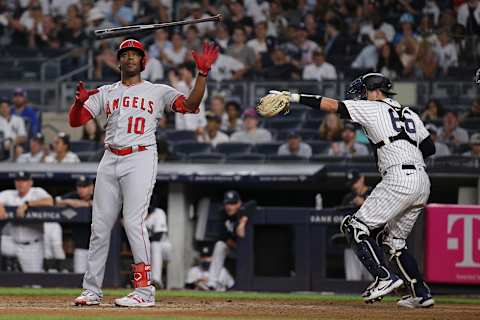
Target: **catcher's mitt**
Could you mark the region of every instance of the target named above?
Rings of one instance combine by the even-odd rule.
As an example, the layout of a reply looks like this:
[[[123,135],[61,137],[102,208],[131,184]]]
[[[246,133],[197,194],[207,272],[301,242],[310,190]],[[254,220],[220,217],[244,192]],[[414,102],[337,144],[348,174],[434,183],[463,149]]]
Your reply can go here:
[[[287,114],[290,112],[290,93],[287,91],[282,91],[284,92],[271,93],[261,98],[258,105],[256,107],[257,113],[264,117],[271,117],[275,116],[280,113]]]

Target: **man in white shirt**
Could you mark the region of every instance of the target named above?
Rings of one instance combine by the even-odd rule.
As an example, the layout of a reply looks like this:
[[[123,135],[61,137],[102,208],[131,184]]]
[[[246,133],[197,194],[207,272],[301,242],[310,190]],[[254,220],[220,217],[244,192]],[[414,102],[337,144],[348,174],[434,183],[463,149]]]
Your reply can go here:
[[[148,231],[151,245],[151,261],[152,277],[151,277],[153,285],[160,289],[164,287],[162,280],[162,273],[164,262],[170,261],[172,254],[172,246],[168,238],[168,231],[166,215],[163,209],[153,207],[149,207],[149,212],[145,222],[146,227]]]
[[[44,137],[41,133],[37,133],[35,136],[30,139],[30,152],[22,154],[17,158],[16,162],[21,163],[38,163],[43,162],[46,155],[45,147],[44,142]]]
[[[43,268],[43,259],[44,255],[43,250],[43,223],[32,223],[24,224],[16,222],[10,224],[11,232],[11,238],[1,237],[6,242],[1,245],[2,254],[9,256],[16,256],[18,259],[23,272],[42,272]],[[17,206],[15,217],[20,219],[25,217],[29,208],[33,207],[48,206],[53,206],[53,199],[44,189],[37,187],[33,187],[33,182],[30,173],[21,171],[15,175],[15,190],[7,190],[0,192],[0,220],[8,218],[5,206]]]
[[[154,83],[164,78],[164,69],[162,63],[157,59],[153,57],[147,55],[147,61],[145,67],[145,68],[141,73],[141,75],[142,79],[147,80]]]
[[[256,112],[255,108],[250,108],[244,111],[243,120],[244,128],[240,131],[233,133],[230,139],[231,142],[238,142],[255,144],[257,143],[272,142],[272,137],[271,133],[267,130],[262,128],[258,128],[258,116]]]
[[[229,141],[228,135],[220,131],[219,131],[221,124],[221,117],[211,111],[207,111],[206,114],[207,124],[204,130],[199,134],[197,138],[198,142],[209,143],[214,147],[219,143],[224,143]]]
[[[435,154],[432,156],[436,157],[443,156],[447,156],[451,155],[451,152],[446,144],[443,143],[438,141],[438,129],[435,125],[431,124],[428,124],[424,126],[428,131],[430,134],[435,146]]]
[[[201,6],[198,2],[193,2],[190,6],[190,7],[192,13],[190,17],[185,18],[186,20],[201,19],[210,17],[210,15],[204,13]],[[207,36],[210,34],[215,30],[215,26],[214,22],[211,21],[202,23],[196,25],[198,29],[200,38],[201,37]],[[188,29],[188,25],[186,25],[183,29],[184,33]]]
[[[307,159],[309,159],[312,155],[312,151],[311,147],[307,144],[301,141],[301,138],[298,132],[292,130],[288,135],[287,142],[281,145],[278,150],[278,155],[292,155]]]
[[[183,36],[179,33],[174,33],[171,38],[172,47],[165,47],[162,53],[161,51],[160,58],[161,56],[161,61],[171,67],[175,67],[185,62],[188,53],[188,49],[184,44],[184,40]]]
[[[447,74],[449,68],[458,66],[458,55],[456,47],[454,43],[450,41],[449,33],[445,30],[442,30],[439,35],[439,45],[435,49],[438,59],[438,64],[442,69],[445,75]]]
[[[76,154],[70,151],[70,136],[64,132],[60,132],[56,138],[55,138],[53,146],[54,150],[54,154],[49,154],[45,159],[45,163],[77,163],[81,161]]]
[[[462,25],[467,29],[467,33],[474,32],[478,30],[468,30],[472,26],[467,25],[469,22],[469,18],[476,21],[470,21],[470,24],[476,23],[478,27],[480,24],[480,0],[469,0],[464,3],[458,7],[457,16],[457,22]]]
[[[465,156],[476,157],[480,157],[480,133],[474,133],[470,138],[470,143],[469,141],[470,146],[470,150],[462,154]]]
[[[0,101],[0,131],[3,132],[3,139],[8,139],[8,146],[4,146],[10,148],[12,143],[14,145],[25,143],[27,139],[27,134],[24,120],[21,117],[11,114],[11,110],[9,104],[9,100],[3,97]]]
[[[302,76],[304,80],[316,80],[320,82],[324,80],[337,80],[337,75],[335,67],[331,64],[325,61],[325,56],[322,50],[316,50],[313,54],[313,63],[309,64],[304,68],[303,72],[303,76]]]
[[[244,64],[238,60],[228,55],[222,53],[222,49],[215,64],[212,66],[210,74],[212,79],[216,81],[231,80],[237,80],[241,78],[246,71],[246,68]]]
[[[258,58],[259,60],[262,53],[266,53],[268,52],[267,41],[267,34],[268,26],[266,22],[265,21],[261,21],[255,24],[255,38],[252,39],[247,42],[247,46],[253,49],[257,56],[257,60]]]
[[[364,156],[368,155],[368,148],[364,144],[356,142],[356,130],[354,125],[350,123],[346,123],[344,127],[342,134],[342,141],[337,143],[338,142],[333,142],[329,151],[330,156],[346,157],[359,156]]]

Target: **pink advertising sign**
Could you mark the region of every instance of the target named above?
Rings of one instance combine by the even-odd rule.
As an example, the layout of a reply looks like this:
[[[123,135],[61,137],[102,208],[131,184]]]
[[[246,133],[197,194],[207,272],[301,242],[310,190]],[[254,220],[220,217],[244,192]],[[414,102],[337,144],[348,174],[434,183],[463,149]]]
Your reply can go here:
[[[480,284],[480,206],[466,205],[447,205],[431,204],[426,207],[425,228],[425,267],[424,271],[426,282],[437,283],[474,284]]]

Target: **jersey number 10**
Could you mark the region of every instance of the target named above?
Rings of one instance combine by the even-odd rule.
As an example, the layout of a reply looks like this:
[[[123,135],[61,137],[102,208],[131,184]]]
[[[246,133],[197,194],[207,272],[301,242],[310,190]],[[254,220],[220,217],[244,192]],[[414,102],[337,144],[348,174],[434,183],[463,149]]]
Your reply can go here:
[[[134,117],[129,117],[128,120],[128,126],[127,131],[128,133],[132,133],[132,126],[133,128],[133,133],[138,134],[142,134],[144,133],[145,125],[145,119],[142,117],[132,118]]]
[[[404,117],[404,121],[401,120],[397,112],[396,113],[393,109],[389,109],[389,112],[392,123],[393,128],[398,132],[401,132],[402,126],[402,122],[404,123],[403,127],[404,127],[406,132],[412,134],[416,133],[415,123],[414,123],[413,119],[405,118]]]

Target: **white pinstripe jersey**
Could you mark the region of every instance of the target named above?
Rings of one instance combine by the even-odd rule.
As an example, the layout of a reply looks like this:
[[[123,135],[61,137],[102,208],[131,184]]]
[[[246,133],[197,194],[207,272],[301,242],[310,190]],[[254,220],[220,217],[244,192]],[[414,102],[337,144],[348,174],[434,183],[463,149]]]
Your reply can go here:
[[[404,121],[401,120],[400,115],[402,106],[396,101],[389,98],[379,101],[355,100],[347,100],[343,101],[350,115],[352,121],[361,124],[368,138],[375,144],[383,140],[386,144],[377,150],[378,162],[379,171],[382,173],[391,166],[402,164],[413,164],[425,166],[423,156],[419,148],[420,142],[430,135],[423,123],[417,114],[408,108],[403,109]],[[405,140],[398,140],[390,143],[388,138],[398,135],[403,128],[411,140],[418,142],[416,146]]]
[[[138,145],[153,145],[156,143],[155,134],[159,118],[162,116],[166,108],[171,111],[172,104],[177,96],[182,95],[179,91],[169,86],[161,84],[154,84],[148,81],[143,80],[142,82],[128,87],[120,82],[100,87],[98,93],[93,95],[85,102],[84,106],[91,114],[94,118],[104,112],[107,117],[105,144],[119,148]]]

